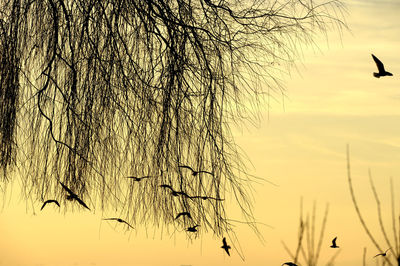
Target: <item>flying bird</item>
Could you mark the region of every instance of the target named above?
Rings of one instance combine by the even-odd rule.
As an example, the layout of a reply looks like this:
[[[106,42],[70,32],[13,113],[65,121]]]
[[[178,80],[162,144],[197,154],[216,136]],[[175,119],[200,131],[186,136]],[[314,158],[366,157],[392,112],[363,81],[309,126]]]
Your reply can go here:
[[[297,264],[290,262],[285,262],[287,263],[283,263],[282,266],[284,265],[293,266],[297,266]]]
[[[338,248],[340,247],[336,245],[336,243],[337,237],[335,237],[332,241],[332,245],[329,247],[334,248]]]
[[[128,176],[126,178],[134,180],[132,181],[137,181],[139,182],[144,179],[150,178],[153,176],[146,176],[140,177],[132,176]]]
[[[213,175],[213,173],[207,171],[199,170],[197,171],[190,167],[191,166],[182,165],[177,166],[180,168],[184,168],[188,169],[192,171],[192,175],[195,176],[196,176],[200,173],[206,173],[210,175]]]
[[[384,69],[384,65],[383,64],[377,57],[372,54],[371,54],[373,59],[375,62],[377,66],[379,72],[378,73],[374,72],[373,75],[374,77],[379,78],[382,76],[393,76],[393,74],[389,72],[388,72]]]
[[[374,258],[378,256],[386,256],[387,254],[387,252],[392,248],[387,249],[384,253],[382,253],[378,254],[374,256]]]
[[[134,229],[134,227],[132,226],[127,222],[119,218],[103,218],[103,220],[112,220],[116,221],[120,223],[124,223],[130,227],[130,228]]]
[[[51,203],[55,203],[59,208],[60,206],[60,205],[58,201],[56,200],[46,200],[43,204],[40,210],[44,210],[42,209],[47,205],[45,204]]]
[[[165,188],[167,188],[171,190],[171,194],[174,196],[178,196],[180,195],[184,196],[188,198],[192,198],[189,195],[182,191],[175,191],[171,186],[166,184],[162,184],[161,186],[160,184],[160,187]]]
[[[61,182],[59,180],[59,182],[64,189],[70,194],[68,195],[67,196],[67,200],[71,200],[69,201],[75,200],[84,207],[88,209],[89,211],[90,209],[80,198],[65,185]]]
[[[205,196],[187,196],[192,199],[198,198],[204,200],[213,199],[211,200],[223,201],[224,199],[217,198],[213,197]]]
[[[176,217],[174,218],[177,219],[182,216],[186,216],[191,219],[192,219],[191,214],[188,212],[180,212],[182,213],[178,213]]]
[[[226,239],[226,237],[224,237],[222,241],[223,242],[223,246],[220,247],[225,250],[229,257],[230,255],[229,250],[231,247],[227,244]]]
[[[199,231],[195,228],[199,226],[200,225],[196,225],[192,227],[188,227],[186,231],[191,232],[196,232]]]

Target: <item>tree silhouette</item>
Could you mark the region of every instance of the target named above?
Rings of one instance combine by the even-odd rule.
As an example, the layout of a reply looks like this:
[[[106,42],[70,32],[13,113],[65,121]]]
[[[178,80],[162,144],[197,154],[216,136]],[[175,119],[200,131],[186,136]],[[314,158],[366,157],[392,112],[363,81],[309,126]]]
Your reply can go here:
[[[379,242],[370,227],[368,227],[366,220],[362,215],[358,202],[355,195],[351,174],[349,144],[346,148],[347,162],[347,176],[351,198],[361,224],[365,232],[377,250],[376,254],[385,254],[384,256],[375,256],[374,258],[378,257],[377,265],[389,265],[391,266],[396,265],[400,266],[400,213],[395,213],[395,196],[392,179],[390,179],[391,213],[391,230],[387,229],[384,224],[384,215],[383,215],[381,202],[373,180],[370,169],[368,172],[371,189],[373,193],[377,209],[377,216],[379,223],[380,232],[384,240],[384,244],[380,243]],[[386,256],[386,253],[389,251],[394,256]],[[381,259],[380,264],[378,259]]]
[[[312,0],[263,1],[259,0],[240,1],[192,0],[133,0],[129,1],[75,0],[3,0],[0,5],[0,160],[2,188],[16,171],[23,183],[24,195],[35,202],[53,198],[65,203],[64,192],[59,182],[63,183],[92,207],[98,204],[104,210],[114,206],[130,224],[151,223],[157,226],[172,224],[182,228],[201,223],[201,232],[211,229],[217,235],[232,229],[225,212],[226,201],[221,199],[232,198],[242,210],[246,222],[253,219],[249,197],[251,177],[247,174],[243,156],[232,137],[231,126],[246,121],[257,121],[259,107],[265,97],[273,98],[284,92],[279,74],[291,68],[302,44],[312,44],[313,37],[319,32],[325,33],[332,27],[340,32],[344,24],[342,2],[334,0],[317,4]],[[164,183],[180,191],[199,198],[175,196],[161,187]],[[194,175],[189,171],[179,168],[180,164],[211,173]],[[123,177],[131,175],[152,177],[138,183]],[[177,214],[184,211],[190,212],[193,219],[174,219]]]

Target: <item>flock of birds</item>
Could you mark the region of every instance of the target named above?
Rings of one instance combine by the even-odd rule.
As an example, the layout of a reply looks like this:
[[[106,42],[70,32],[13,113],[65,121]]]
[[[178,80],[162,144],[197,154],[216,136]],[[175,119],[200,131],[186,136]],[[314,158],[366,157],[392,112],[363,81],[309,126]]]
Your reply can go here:
[[[192,196],[183,191],[178,191],[174,190],[172,186],[167,184],[163,184],[159,187],[171,190],[172,195],[176,197],[179,196],[183,196],[190,199],[198,199],[207,200],[209,199],[219,201],[224,200],[218,198],[206,196],[197,196],[199,195]],[[86,209],[91,210],[87,205],[82,199],[63,183],[59,181],[60,184],[63,188],[68,194],[66,198],[68,200],[77,202]],[[375,61],[378,71],[373,73],[373,77],[379,78],[385,76],[393,76],[393,74],[385,70],[384,65],[375,55],[371,54],[374,61]],[[179,168],[183,168],[187,169],[191,171],[193,176],[203,173],[213,175],[213,173],[207,171],[201,170],[195,170],[189,166],[184,165],[180,165]],[[128,227],[133,229],[134,227],[124,220],[120,218],[111,217],[113,218],[103,218],[103,220],[115,221],[117,222],[126,224]],[[232,248],[228,245],[225,236],[222,240],[223,245],[220,247],[230,256],[230,251],[228,250]],[[140,177],[134,176],[129,176],[125,177],[133,180],[139,182],[145,179],[152,178],[152,176],[144,176]],[[186,211],[177,214],[176,219],[182,217],[186,217],[192,220],[192,217],[190,213]],[[53,203],[60,207],[59,201],[52,199],[45,201],[42,206],[41,211],[48,203]],[[196,224],[187,228],[186,231],[191,232],[198,232],[197,227],[200,226]],[[336,243],[337,237],[335,237],[332,242],[331,248],[339,248]],[[382,256],[386,256],[390,248],[383,253],[379,253],[373,257]],[[291,262],[286,262],[281,265],[296,266],[298,265],[292,262]]]
[[[171,191],[171,195],[175,196],[183,196],[190,199],[214,200],[218,201],[222,201],[223,199],[207,196],[197,196],[199,195],[192,196],[183,191],[177,191],[173,189],[171,185],[163,184],[159,186],[162,188],[168,189]],[[83,200],[75,193],[68,187],[63,183],[59,181],[59,182],[62,187],[68,194],[65,198],[70,201],[75,201],[86,209],[91,210]],[[195,170],[189,166],[184,165],[180,165],[179,168],[183,168],[191,170],[193,176],[196,176],[201,173],[205,173],[210,175],[214,175],[210,172],[201,170]],[[110,218],[103,218],[103,220],[114,221],[125,224],[130,228],[134,229],[134,227],[123,219],[115,217]],[[125,177],[134,181],[139,182],[145,179],[151,178],[154,176],[144,176],[140,177],[134,176]],[[222,240],[223,245],[220,247],[230,256],[229,248],[232,248],[228,245],[225,236]],[[176,214],[175,220],[181,217],[186,217],[192,219],[190,212],[186,211]],[[41,208],[42,211],[47,204],[53,203],[60,207],[59,201],[51,199],[44,201],[44,202]],[[198,232],[197,228],[201,225],[195,224],[197,225],[190,226],[185,230],[188,232]]]

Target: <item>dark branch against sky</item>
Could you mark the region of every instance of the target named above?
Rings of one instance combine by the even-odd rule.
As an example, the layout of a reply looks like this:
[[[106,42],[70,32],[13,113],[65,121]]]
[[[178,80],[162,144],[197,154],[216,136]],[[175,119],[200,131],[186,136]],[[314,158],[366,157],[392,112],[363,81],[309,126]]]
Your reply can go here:
[[[245,221],[254,221],[249,196],[251,189],[243,155],[235,144],[230,125],[257,120],[259,107],[265,97],[278,97],[284,92],[277,73],[288,70],[299,51],[301,45],[310,45],[316,33],[325,33],[332,27],[340,32],[343,26],[343,7],[341,1],[331,1],[318,4],[313,1],[220,1],[204,0],[182,1],[101,1],[97,0],[73,1],[54,0],[40,1],[8,0],[0,4],[0,148],[1,186],[5,186],[8,180],[16,175],[21,177],[25,198],[41,202],[49,198],[56,199],[64,206],[65,200],[60,181],[90,206],[115,207],[129,224],[172,225],[182,229],[198,224],[202,233],[210,230],[219,235],[232,229],[228,222],[224,199],[230,198],[241,208]],[[175,196],[160,185],[168,185],[191,197]],[[175,219],[176,214],[189,211],[192,219]],[[125,176],[151,176],[139,182],[133,182]],[[182,169],[182,165],[195,169],[198,174]]]

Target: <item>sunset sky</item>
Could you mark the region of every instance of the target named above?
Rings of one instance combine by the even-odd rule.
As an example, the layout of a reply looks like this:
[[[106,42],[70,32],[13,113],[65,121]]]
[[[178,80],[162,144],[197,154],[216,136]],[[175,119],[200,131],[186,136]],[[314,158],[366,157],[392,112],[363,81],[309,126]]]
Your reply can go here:
[[[186,233],[164,232],[156,228],[139,227],[127,232],[123,226],[100,220],[106,215],[113,215],[110,211],[105,214],[98,210],[93,213],[84,211],[65,213],[50,205],[40,212],[40,206],[35,206],[36,214],[19,195],[19,183],[15,182],[5,195],[0,197],[0,265],[84,265],[116,265],[161,265],[166,266],[193,265],[249,265],[253,266],[278,265],[291,260],[283,246],[283,240],[293,252],[296,246],[301,197],[303,200],[303,213],[311,213],[314,201],[317,205],[316,232],[318,236],[326,204],[329,203],[329,213],[319,263],[324,266],[337,250],[329,248],[331,240],[337,236],[340,250],[334,265],[347,266],[362,265],[363,247],[367,248],[366,265],[375,265],[377,258],[371,258],[380,252],[373,246],[363,230],[352,203],[347,182],[346,145],[350,146],[351,166],[355,193],[366,222],[384,250],[387,246],[379,229],[375,201],[368,181],[368,169],[370,169],[381,201],[384,222],[388,229],[388,234],[392,236],[390,200],[390,177],[393,181],[396,196],[396,214],[400,214],[400,0],[350,0],[344,1],[347,5],[347,21],[350,31],[344,31],[341,37],[335,32],[329,32],[328,41],[322,37],[318,43],[319,49],[304,48],[304,55],[285,82],[287,97],[273,103],[269,110],[263,109],[262,119],[258,127],[247,125],[235,133],[236,141],[246,153],[252,163],[249,167],[250,173],[274,183],[262,182],[253,184],[254,216],[259,223],[258,227],[265,241],[261,242],[252,230],[242,224],[235,224],[242,251],[245,257],[244,262],[234,249],[229,258],[221,248],[221,239],[213,237],[210,232],[192,241],[187,239]],[[377,70],[370,53],[381,59],[393,77],[374,78],[371,73]]]

